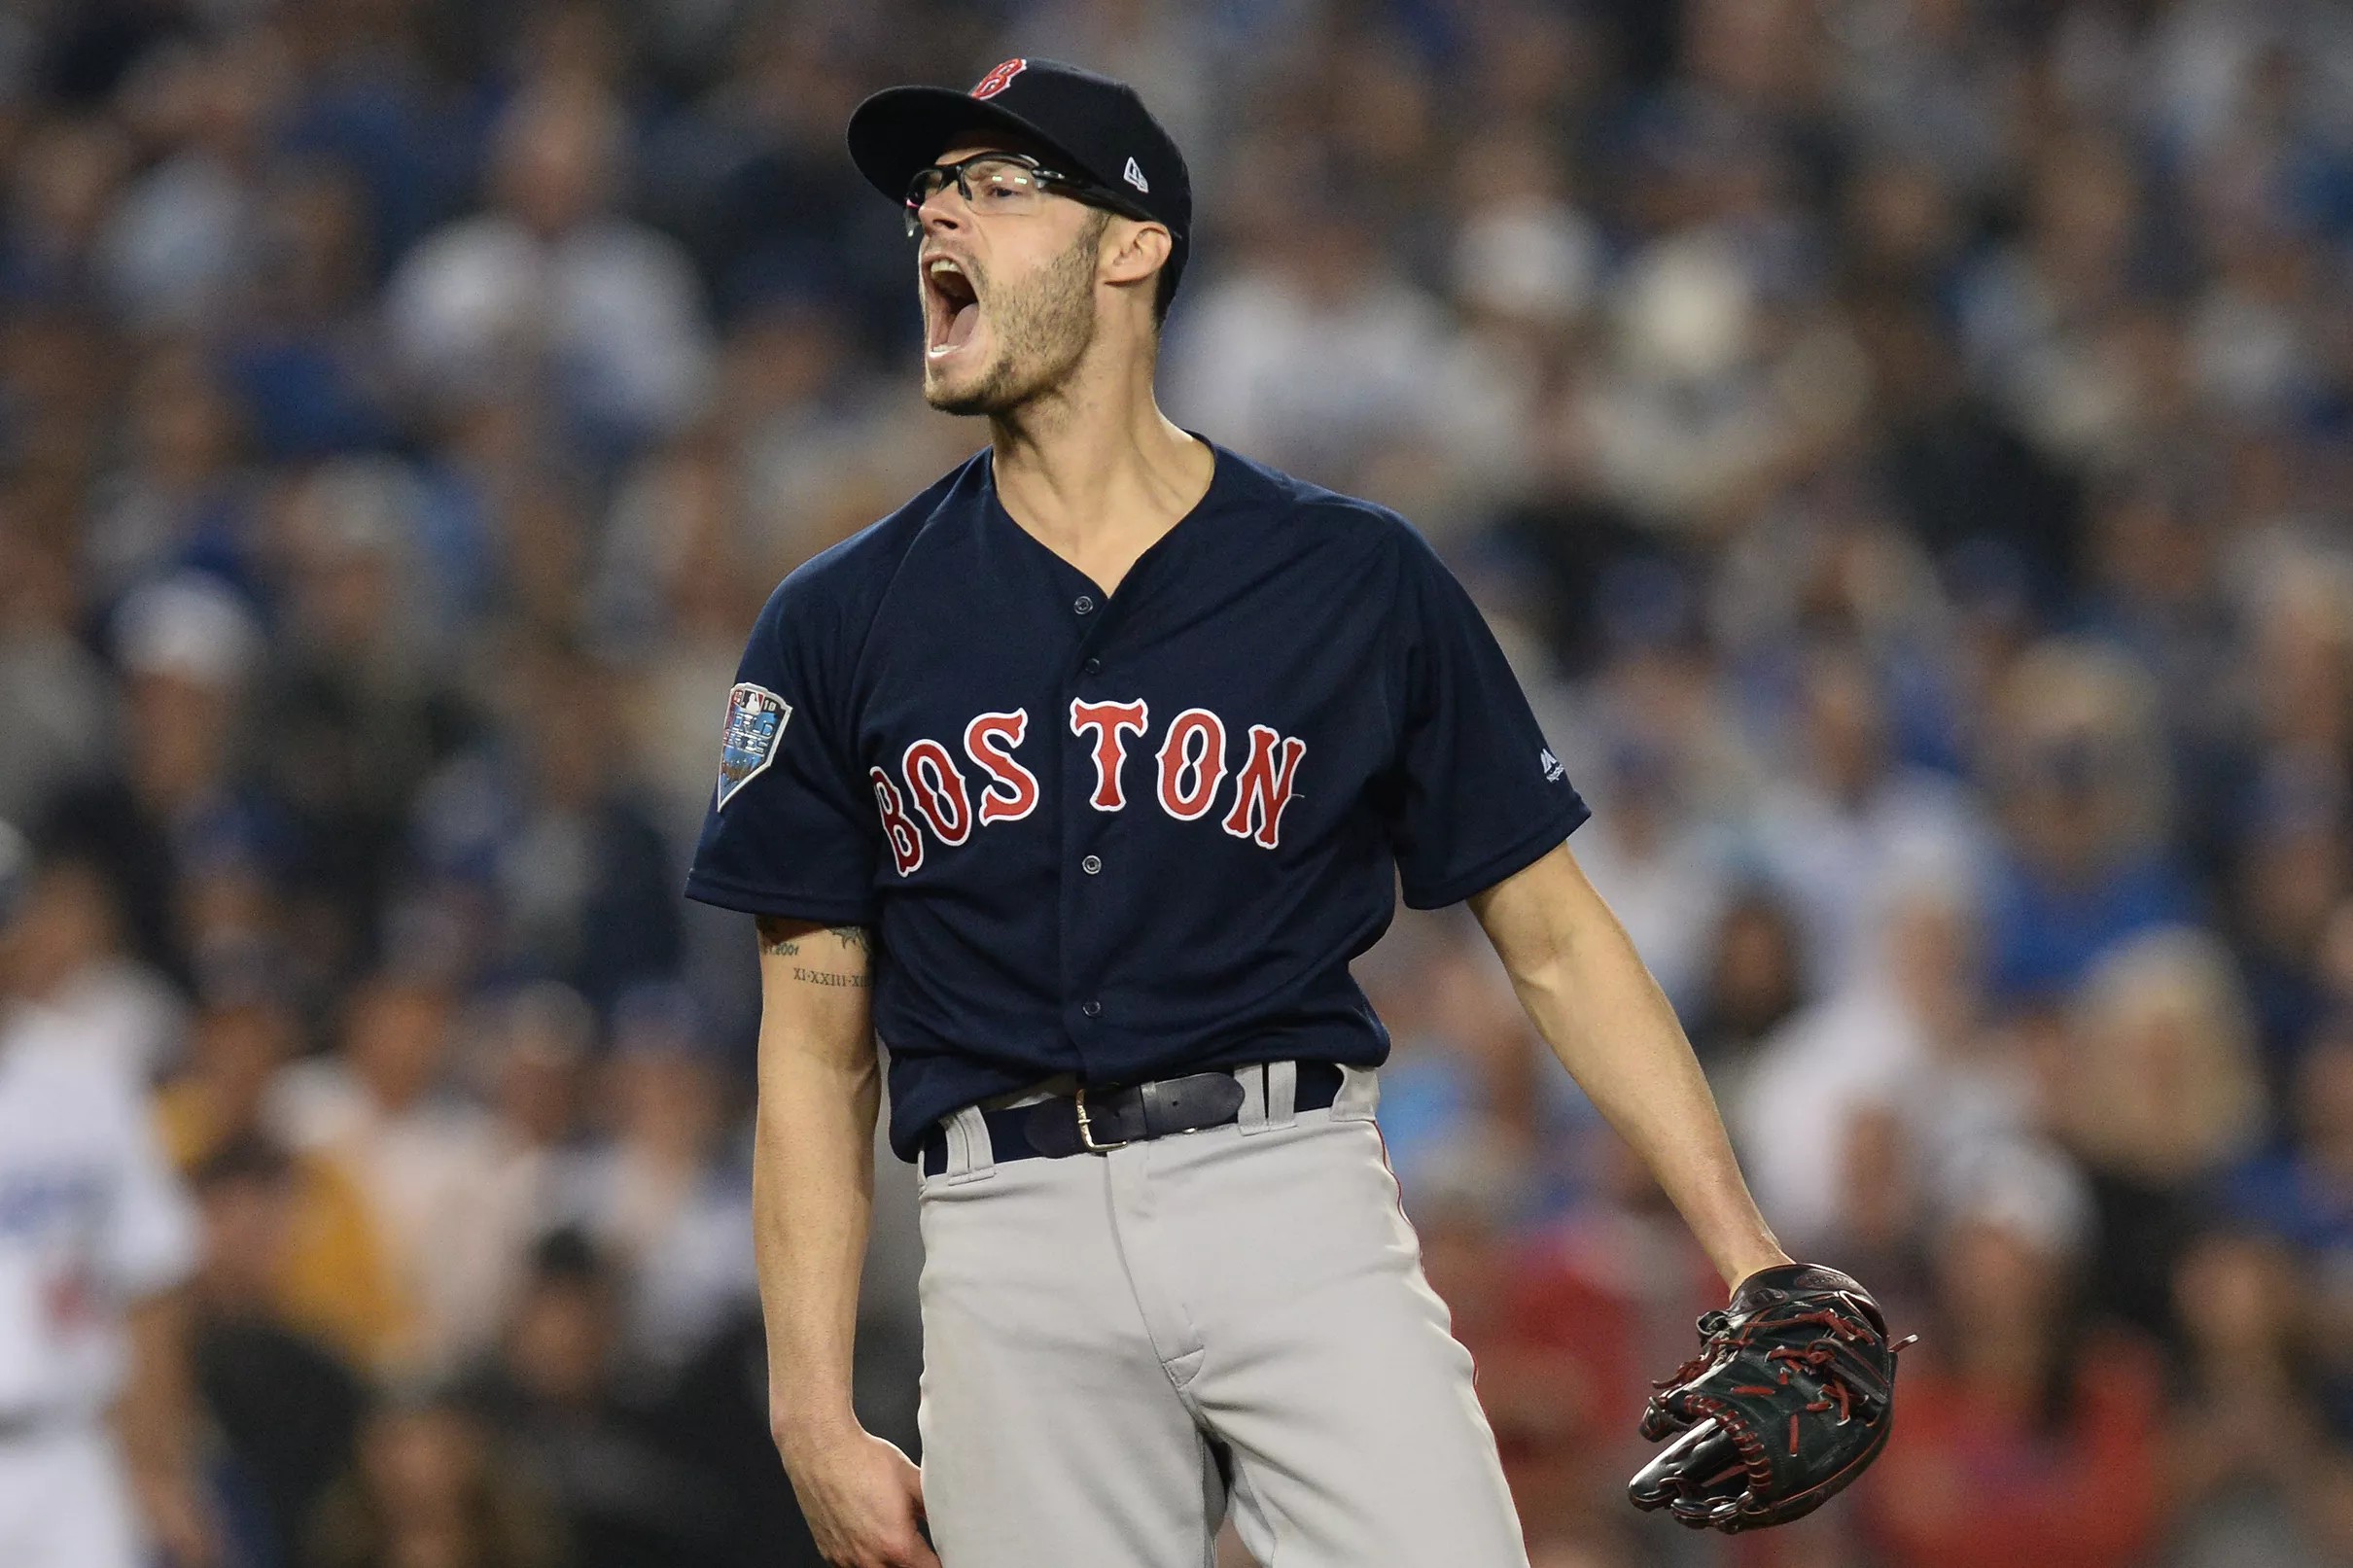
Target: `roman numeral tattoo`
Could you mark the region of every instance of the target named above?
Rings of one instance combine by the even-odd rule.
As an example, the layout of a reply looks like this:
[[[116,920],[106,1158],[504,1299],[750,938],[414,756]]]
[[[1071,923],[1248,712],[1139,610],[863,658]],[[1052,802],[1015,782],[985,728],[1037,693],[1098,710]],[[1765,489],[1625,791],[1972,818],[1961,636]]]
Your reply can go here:
[[[872,982],[870,974],[862,971],[873,951],[870,931],[860,925],[839,925],[813,932],[799,928],[797,923],[761,916],[756,922],[761,954],[771,957],[812,958],[812,965],[793,964],[791,971],[793,979],[807,984],[855,989],[868,988]],[[816,959],[828,956],[839,958],[858,954],[861,972],[813,966]],[[830,946],[819,943],[820,938],[830,938]]]

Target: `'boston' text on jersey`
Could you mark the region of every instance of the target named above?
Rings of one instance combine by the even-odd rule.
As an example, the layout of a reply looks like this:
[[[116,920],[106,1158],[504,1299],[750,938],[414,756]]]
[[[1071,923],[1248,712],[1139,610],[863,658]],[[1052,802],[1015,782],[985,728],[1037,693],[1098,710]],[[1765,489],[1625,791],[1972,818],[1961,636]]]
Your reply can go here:
[[[976,716],[963,731],[963,753],[988,782],[976,803],[970,781],[947,747],[934,739],[918,740],[906,749],[896,781],[880,766],[868,771],[895,870],[903,878],[922,867],[927,838],[948,848],[966,844],[975,826],[1029,818],[1040,797],[1038,779],[1014,754],[1028,732],[1027,709]],[[1263,724],[1249,724],[1240,766],[1230,767],[1227,725],[1213,711],[1190,707],[1172,721],[1152,762],[1153,795],[1169,818],[1189,821],[1212,815],[1221,798],[1230,803],[1219,821],[1225,833],[1271,850],[1279,847],[1282,811],[1291,802],[1307,744]],[[1149,704],[1141,699],[1092,703],[1074,699],[1069,707],[1072,734],[1091,741],[1095,780],[1088,801],[1096,811],[1116,812],[1126,808],[1127,737],[1150,731]],[[1235,787],[1223,791],[1230,773]]]

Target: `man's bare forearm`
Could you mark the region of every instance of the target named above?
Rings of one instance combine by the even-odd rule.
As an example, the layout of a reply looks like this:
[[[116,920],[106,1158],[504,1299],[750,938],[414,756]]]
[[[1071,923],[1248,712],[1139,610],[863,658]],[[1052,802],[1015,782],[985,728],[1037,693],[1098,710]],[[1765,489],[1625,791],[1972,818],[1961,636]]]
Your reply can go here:
[[[1673,1011],[1626,933],[1563,847],[1471,901],[1535,1027],[1603,1116],[1644,1161],[1728,1284],[1787,1259],[1754,1204],[1730,1145],[1714,1098]]]
[[[161,1473],[186,1471],[191,1464],[196,1400],[189,1355],[189,1307],[184,1293],[176,1290],[141,1298],[128,1308],[126,1324],[131,1352],[129,1373],[114,1411],[114,1423],[127,1462],[135,1469]]]
[[[866,931],[763,919],[759,923],[763,990],[754,1186],[755,1239],[767,1339],[771,1427],[786,1452],[856,1433],[851,1375],[859,1288],[870,1219],[873,1178],[873,1131],[880,1101],[879,1068],[867,999],[872,970]]]
[[[140,1298],[129,1306],[125,1322],[130,1348],[130,1373],[111,1413],[125,1463],[126,1479],[151,1533],[174,1568],[208,1568],[221,1559],[219,1536],[197,1474],[195,1447],[198,1400],[191,1358],[190,1306],[184,1291],[175,1290]]]

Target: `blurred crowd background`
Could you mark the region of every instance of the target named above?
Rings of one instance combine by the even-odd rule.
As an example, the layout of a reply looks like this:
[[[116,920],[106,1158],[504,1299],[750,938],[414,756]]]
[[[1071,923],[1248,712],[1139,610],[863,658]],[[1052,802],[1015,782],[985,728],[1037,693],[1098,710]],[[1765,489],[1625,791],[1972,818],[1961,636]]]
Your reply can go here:
[[[916,396],[919,312],[898,213],[859,182],[839,139],[856,100],[894,81],[966,82],[1013,52],[1071,59],[1134,81],[1191,157],[1202,220],[1160,369],[1173,416],[1257,458],[1406,510],[1475,589],[1598,814],[1574,844],[1681,1008],[1769,1215],[1793,1252],[1851,1269],[1913,1329],[1896,1440],[1870,1480],[1808,1524],[1728,1544],[1637,1516],[1621,1500],[1643,1380],[1676,1364],[1720,1287],[1643,1175],[1548,1059],[1460,912],[1404,919],[1359,970],[1397,1038],[1382,1116],[1432,1275],[1470,1346],[1540,1568],[2263,1568],[2353,1563],[2353,11],[2328,0],[14,0],[0,15],[0,808],[39,848],[32,901],[9,939],[1,1048],[102,1058],[138,1088],[203,1220],[192,1341],[206,1490],[230,1568],[777,1568],[812,1560],[765,1433],[746,1151],[757,987],[750,923],[680,898],[741,639],[779,575],[892,508],[986,438]],[[914,1446],[912,1189],[886,1158],[861,1340],[861,1405],[875,1429]]]

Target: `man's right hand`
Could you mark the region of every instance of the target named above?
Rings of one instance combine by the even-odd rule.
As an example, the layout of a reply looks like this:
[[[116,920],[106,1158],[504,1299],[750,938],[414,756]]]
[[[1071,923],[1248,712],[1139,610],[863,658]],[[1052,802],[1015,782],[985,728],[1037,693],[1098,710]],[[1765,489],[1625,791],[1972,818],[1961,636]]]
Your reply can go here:
[[[818,1440],[779,1437],[779,1446],[800,1506],[819,1551],[837,1568],[941,1568],[937,1557],[917,1527],[924,1515],[920,1471],[896,1445],[854,1427],[842,1436]]]

